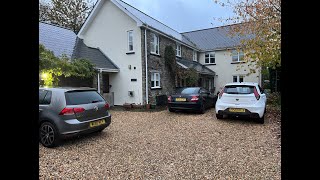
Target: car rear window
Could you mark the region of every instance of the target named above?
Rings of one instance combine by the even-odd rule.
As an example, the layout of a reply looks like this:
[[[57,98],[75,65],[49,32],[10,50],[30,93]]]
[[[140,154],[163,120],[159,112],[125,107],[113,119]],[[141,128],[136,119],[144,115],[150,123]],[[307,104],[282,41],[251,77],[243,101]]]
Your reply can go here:
[[[177,93],[180,94],[195,94],[199,93],[199,89],[201,88],[184,88],[177,90]]]
[[[254,86],[238,85],[231,85],[229,86],[225,86],[224,91],[224,93],[231,94],[249,94],[254,93]]]
[[[47,91],[45,90],[39,90],[39,104],[42,104],[44,98],[47,93]]]
[[[69,105],[90,104],[91,103],[101,102],[106,101],[95,91],[70,91],[65,93],[66,100],[66,104]]]
[[[39,90],[39,104],[50,104],[51,102],[52,92],[47,90]]]
[[[51,102],[52,93],[53,92],[49,91],[48,92],[44,98],[42,104],[50,104]]]

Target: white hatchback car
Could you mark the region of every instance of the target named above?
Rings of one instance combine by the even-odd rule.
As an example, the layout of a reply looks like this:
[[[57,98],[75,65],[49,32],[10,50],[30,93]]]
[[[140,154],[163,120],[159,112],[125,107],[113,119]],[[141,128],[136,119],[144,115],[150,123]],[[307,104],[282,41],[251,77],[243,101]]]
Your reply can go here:
[[[257,83],[249,82],[240,82],[242,83],[236,82],[238,83],[230,83],[226,84],[219,94],[217,100],[215,107],[216,115],[217,119],[222,119],[225,115],[236,116],[245,116],[253,118],[257,118],[259,123],[264,123],[264,116],[266,109],[266,103],[267,99],[265,94],[263,90]]]

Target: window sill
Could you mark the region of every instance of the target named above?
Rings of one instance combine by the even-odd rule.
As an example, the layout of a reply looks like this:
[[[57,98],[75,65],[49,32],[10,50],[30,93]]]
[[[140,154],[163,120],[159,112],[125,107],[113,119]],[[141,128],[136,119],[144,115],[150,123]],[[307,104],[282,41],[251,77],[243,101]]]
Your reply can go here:
[[[162,56],[159,54],[154,53],[150,53],[150,55],[152,55],[160,57]]]
[[[128,52],[125,54],[130,55],[131,54],[135,54],[135,52]]]
[[[239,61],[235,62],[231,62],[231,64],[235,64],[246,63],[243,61]]]
[[[163,89],[161,87],[151,87],[151,90]]]
[[[181,58],[181,56],[176,55],[176,57]]]
[[[203,65],[206,65],[204,66],[209,65],[216,65],[216,63],[208,63]]]

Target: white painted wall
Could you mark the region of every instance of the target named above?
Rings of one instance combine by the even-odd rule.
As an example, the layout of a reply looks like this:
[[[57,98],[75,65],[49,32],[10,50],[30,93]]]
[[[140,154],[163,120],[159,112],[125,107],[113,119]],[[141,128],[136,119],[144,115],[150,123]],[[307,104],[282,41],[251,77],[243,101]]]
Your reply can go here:
[[[83,32],[80,38],[84,39],[84,43],[88,46],[93,47],[98,47],[120,68],[120,72],[116,73],[110,73],[109,78],[109,82],[112,87],[110,88],[110,92],[114,92],[114,105],[122,105],[125,103],[131,103],[142,104],[142,95],[143,97],[142,86],[141,41],[141,31],[134,20],[132,19],[111,2],[106,0],[101,9],[87,30]],[[135,54],[127,55],[128,47],[127,30],[133,30],[134,50]],[[128,91],[134,91],[134,96],[130,98]],[[131,79],[138,79],[134,82],[131,82]],[[131,64],[131,69],[127,68]]]
[[[233,76],[236,75],[246,75],[249,71],[248,66],[245,64],[231,64],[232,61],[231,50],[223,50],[219,51],[215,51],[215,59],[216,65],[207,65],[208,68],[216,72],[215,80],[214,84],[215,84],[216,89],[215,90],[215,94],[219,91],[220,91],[223,86],[227,83],[229,83],[233,82]],[[260,84],[260,76],[259,78],[260,73],[258,70],[257,72],[244,77],[244,81],[249,82],[255,82]],[[199,60],[200,64],[205,64],[205,53],[200,53]],[[240,70],[236,71],[236,70],[239,66],[240,65],[244,65],[242,69],[241,67]]]

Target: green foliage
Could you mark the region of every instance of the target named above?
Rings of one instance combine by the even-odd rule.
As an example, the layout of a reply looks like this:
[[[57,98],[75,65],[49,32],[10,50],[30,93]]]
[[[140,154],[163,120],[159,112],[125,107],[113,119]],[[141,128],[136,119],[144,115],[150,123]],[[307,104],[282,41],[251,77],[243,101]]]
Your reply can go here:
[[[49,86],[55,86],[57,85],[59,80],[57,76],[62,76],[67,77],[72,76],[76,77],[85,78],[93,77],[96,72],[95,68],[94,70],[94,65],[89,61],[85,59],[70,59],[65,55],[61,55],[63,56],[59,58],[54,55],[52,51],[48,50],[42,45],[40,43],[39,48],[39,75],[40,73],[42,77],[44,75],[46,76],[41,78],[44,80],[44,85]]]
[[[186,79],[186,85],[189,86],[194,86],[197,84],[199,77],[199,76],[198,72],[194,69],[182,69],[177,67],[176,62],[176,56],[174,48],[171,46],[166,46],[164,55],[165,63],[169,68],[169,70],[171,74],[173,77],[177,76],[182,79]]]
[[[82,78],[85,78],[94,76],[96,72],[95,73],[94,65],[92,63],[85,59],[73,59],[71,62],[71,75]]]
[[[165,63],[169,68],[173,75],[175,73],[176,69],[176,57],[174,48],[171,46],[166,46],[165,49],[164,57],[165,61]]]
[[[271,93],[267,95],[267,101],[268,105],[270,105],[274,107],[280,107],[281,105],[281,94],[278,92],[273,92],[275,93]]]
[[[199,74],[195,69],[191,69],[185,70],[179,69],[178,72],[179,77],[182,78],[186,78],[186,86],[196,86],[199,78]]]

